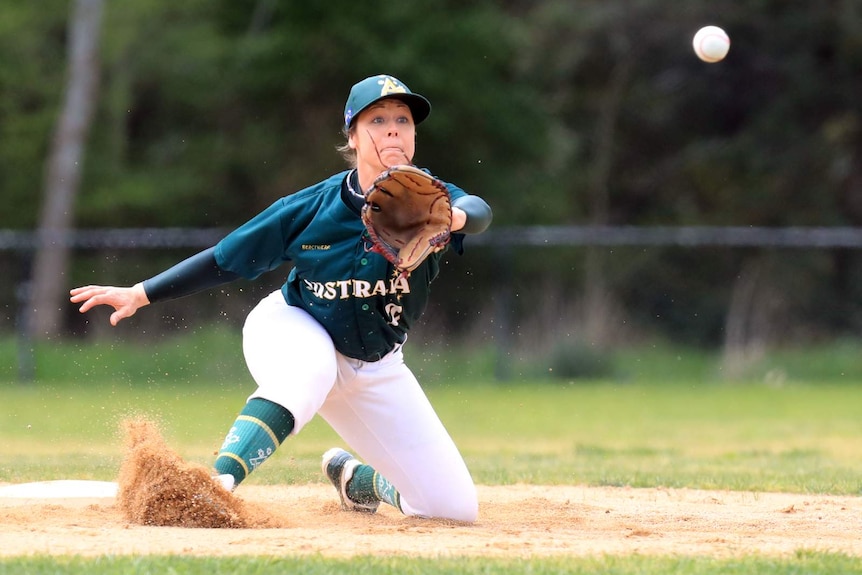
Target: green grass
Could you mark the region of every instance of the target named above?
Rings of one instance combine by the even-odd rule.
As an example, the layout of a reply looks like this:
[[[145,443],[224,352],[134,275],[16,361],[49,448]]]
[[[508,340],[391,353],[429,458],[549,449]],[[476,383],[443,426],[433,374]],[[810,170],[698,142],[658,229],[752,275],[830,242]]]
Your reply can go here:
[[[209,384],[250,382],[242,355],[239,331],[221,326],[206,326],[178,334],[152,337],[118,328],[96,343],[73,340],[25,344],[9,336],[0,336],[0,383],[18,381],[20,365],[30,357],[34,363],[37,382],[64,385],[101,383],[120,384],[203,382]],[[405,349],[406,359],[424,385],[433,386],[494,379],[495,375],[508,376],[503,381],[513,382],[538,379],[564,384],[583,381],[590,371],[571,377],[554,369],[566,347],[558,347],[546,356],[522,354],[516,351],[502,353],[493,347],[472,347],[457,343],[431,346],[412,341]],[[601,352],[574,345],[567,360],[587,362],[605,380],[620,383],[699,383],[727,381],[719,356],[715,351],[682,349],[664,344],[650,344]],[[862,340],[844,340],[825,345],[774,350],[761,359],[747,366],[738,382],[760,382],[775,385],[798,382],[862,384]]]
[[[721,379],[718,359],[706,353],[655,348],[617,352],[613,377],[595,381],[539,378],[515,361],[510,379],[502,383],[492,378],[495,356],[491,350],[480,350],[471,364],[456,353],[414,350],[410,361],[480,484],[588,484],[862,495],[862,373],[858,346],[846,342],[835,348],[772,355],[753,368],[744,382]],[[0,372],[0,482],[17,482],[64,478],[114,480],[123,451],[118,422],[131,415],[145,414],[160,420],[167,441],[188,460],[208,464],[253,385],[245,371],[234,334],[209,331],[148,344],[116,342],[84,345],[66,342],[36,348],[40,379],[27,385],[16,381],[13,367]],[[405,558],[361,557],[347,561],[318,558],[192,558],[184,557],[18,558],[0,559],[0,573],[341,573],[679,573],[685,575],[716,573],[862,573],[862,560],[841,555],[801,553],[792,558],[750,557],[735,559],[642,556],[524,560],[457,558],[428,561]],[[339,440],[321,420],[315,419],[247,481],[260,484],[321,482],[319,454]],[[0,359],[14,358],[15,342],[0,339]]]
[[[147,383],[182,382],[196,382],[217,383],[250,381],[243,359],[239,331],[217,326],[202,327],[192,331],[154,337],[130,331],[122,324],[96,343],[77,340],[64,340],[45,342],[21,342],[12,337],[0,337],[0,382],[18,381],[21,368],[32,362],[37,383],[51,383],[67,386],[81,384],[141,385]]]
[[[294,573],[299,574],[324,575],[349,573],[353,575],[387,575],[438,574],[443,575],[480,574],[583,575],[599,573],[606,575],[638,574],[713,575],[807,575],[859,573],[862,565],[859,559],[838,554],[800,553],[790,558],[749,557],[738,559],[720,559],[701,557],[608,556],[597,558],[553,558],[508,560],[491,558],[440,558],[432,561],[398,557],[356,557],[348,560],[314,557],[290,558],[253,557],[203,558],[169,556],[80,558],[20,558],[0,560],[0,574],[31,575],[63,573],[85,573],[92,575],[124,573],[129,575],[170,573],[175,575],[266,574]]]
[[[862,423],[859,418],[862,386],[827,384],[795,384],[778,388],[762,385],[702,384],[698,385],[586,383],[563,386],[536,381],[500,386],[489,382],[432,387],[428,394],[464,454],[478,482],[490,484],[533,483],[687,487],[718,489],[859,494],[862,487]],[[0,481],[22,481],[64,477],[113,479],[122,453],[122,439],[117,432],[122,418],[143,413],[161,422],[167,440],[187,459],[207,464],[251,389],[247,384],[233,386],[196,383],[73,386],[11,384],[0,387],[2,452],[0,456]],[[318,469],[319,454],[339,439],[318,417],[296,438],[289,442],[248,481],[271,484],[322,481]]]
[[[464,454],[478,482],[491,484],[528,483],[654,486],[856,494],[862,489],[862,378],[859,347],[847,342],[830,349],[771,356],[762,363],[767,375],[783,370],[782,378],[757,376],[746,382],[726,381],[716,376],[718,360],[704,353],[653,347],[617,352],[617,378],[596,381],[528,378],[515,372],[505,383],[493,380],[493,355],[480,350],[475,365],[456,355],[418,349],[409,360]],[[0,381],[0,435],[5,443],[0,458],[0,481],[24,481],[70,476],[87,479],[113,479],[123,450],[118,427],[122,418],[142,413],[161,421],[166,438],[184,457],[207,465],[253,385],[243,366],[237,335],[224,330],[203,330],[195,334],[148,343],[113,341],[92,344],[61,342],[36,348],[40,378],[34,383],[16,383],[11,367]],[[318,456],[339,438],[317,418],[248,481],[271,484],[319,481]],[[14,356],[15,340],[0,339],[0,356]]]

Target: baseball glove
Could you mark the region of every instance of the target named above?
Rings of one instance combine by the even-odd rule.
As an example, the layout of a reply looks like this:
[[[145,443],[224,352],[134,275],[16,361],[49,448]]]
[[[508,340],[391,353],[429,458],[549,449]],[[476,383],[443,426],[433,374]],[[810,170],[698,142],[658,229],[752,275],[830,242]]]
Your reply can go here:
[[[362,220],[372,241],[371,250],[384,256],[402,275],[407,275],[415,269],[431,254],[444,249],[449,242],[452,222],[452,212],[449,192],[442,182],[425,172],[411,165],[396,165],[380,174],[366,195],[366,202],[361,212]]]

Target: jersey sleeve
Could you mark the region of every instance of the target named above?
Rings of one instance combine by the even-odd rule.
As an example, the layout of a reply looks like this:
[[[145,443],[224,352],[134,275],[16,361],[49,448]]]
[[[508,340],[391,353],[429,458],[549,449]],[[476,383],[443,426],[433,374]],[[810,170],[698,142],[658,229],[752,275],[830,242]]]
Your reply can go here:
[[[452,202],[468,195],[463,189],[452,183],[444,182],[444,184],[448,190],[450,194],[450,198]]]
[[[280,199],[253,218],[229,234],[216,245],[214,254],[217,264],[221,269],[232,272],[246,279],[254,279],[288,261],[287,248],[289,241],[289,229],[286,229],[286,220],[296,222],[296,218],[291,218],[289,197]]]
[[[254,279],[292,259],[293,244],[325,204],[340,191],[342,181],[348,172],[344,171],[333,175],[314,185],[279,199],[256,216],[229,234],[216,245],[214,256],[219,267],[247,279]]]

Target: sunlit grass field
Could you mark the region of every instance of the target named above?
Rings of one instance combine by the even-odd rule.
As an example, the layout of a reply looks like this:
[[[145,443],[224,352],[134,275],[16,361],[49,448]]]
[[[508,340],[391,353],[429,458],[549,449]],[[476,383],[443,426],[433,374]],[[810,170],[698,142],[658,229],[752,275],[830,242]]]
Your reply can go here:
[[[839,555],[802,553],[790,558],[759,558],[722,559],[705,557],[657,557],[638,555],[622,557],[523,559],[505,560],[493,558],[441,558],[430,561],[424,559],[365,557],[346,559],[258,557],[201,558],[193,557],[105,557],[100,559],[68,558],[25,558],[0,562],[0,575],[51,575],[61,573],[113,574],[230,575],[244,574],[265,575],[301,574],[318,575],[460,575],[465,574],[499,575],[519,574],[542,575],[759,575],[821,575],[832,574],[849,575],[860,572],[860,562],[854,558]]]
[[[619,351],[609,375],[600,379],[550,378],[533,367],[515,365],[504,382],[493,377],[495,356],[487,350],[457,353],[416,349],[408,359],[466,458],[476,481],[483,484],[573,484],[773,491],[862,495],[862,355],[859,347],[847,342],[827,349],[776,353],[766,358],[742,379],[723,379],[718,359],[707,353],[656,348]],[[188,460],[208,464],[253,385],[246,374],[236,338],[227,333],[204,333],[158,343],[61,344],[36,348],[37,379],[20,383],[12,366],[0,373],[0,483],[56,479],[115,479],[123,451],[118,424],[126,417],[143,414],[158,420],[169,443]],[[808,555],[789,561],[755,557],[733,561],[669,558],[548,559],[525,565],[516,561],[467,560],[451,565],[437,563],[433,570],[421,561],[366,558],[351,565],[350,572],[387,573],[588,573],[862,573],[862,561],[831,555]],[[247,481],[262,484],[324,482],[319,470],[319,455],[340,440],[317,418]],[[258,570],[243,571],[228,560],[174,560],[167,558],[113,559],[109,561],[71,560],[64,562],[63,572],[164,572],[167,564],[178,573],[276,572],[268,559],[252,559],[244,565]],[[55,572],[33,560],[0,560],[0,572]],[[312,573],[346,572],[343,562],[322,560],[296,562]],[[13,340],[0,340],[1,365],[14,365],[17,351]]]
[[[472,469],[476,482],[491,484],[525,483],[654,486],[856,494],[862,490],[862,386],[797,384],[776,388],[763,385],[706,385],[702,386],[590,383],[561,386],[535,381],[501,386],[489,382],[431,388],[429,394]],[[171,383],[166,385],[63,387],[49,385],[7,386],[0,390],[4,413],[0,425],[4,446],[0,458],[0,481],[13,482],[56,478],[113,479],[123,450],[118,423],[128,416],[144,414],[160,422],[170,444],[189,460],[209,463],[250,389],[240,386]],[[248,482],[299,483],[319,480],[319,455],[339,440],[321,420],[317,419],[291,440]]]

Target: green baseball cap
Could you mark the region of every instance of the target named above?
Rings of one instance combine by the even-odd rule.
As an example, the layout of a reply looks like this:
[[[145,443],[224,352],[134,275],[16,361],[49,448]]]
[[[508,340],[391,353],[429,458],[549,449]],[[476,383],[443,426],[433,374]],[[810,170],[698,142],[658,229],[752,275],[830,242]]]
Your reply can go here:
[[[429,116],[431,108],[430,102],[424,97],[411,91],[407,86],[397,79],[389,75],[375,75],[367,78],[357,83],[352,87],[345,106],[344,117],[345,128],[349,129],[353,120],[363,110],[375,102],[385,98],[396,98],[406,103],[411,111],[414,123],[418,124]]]

